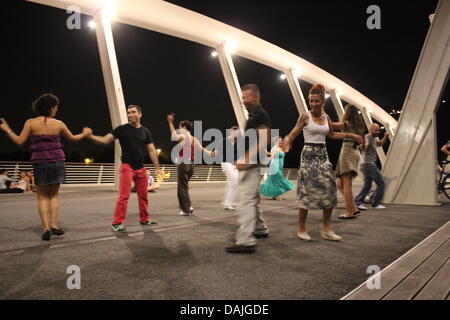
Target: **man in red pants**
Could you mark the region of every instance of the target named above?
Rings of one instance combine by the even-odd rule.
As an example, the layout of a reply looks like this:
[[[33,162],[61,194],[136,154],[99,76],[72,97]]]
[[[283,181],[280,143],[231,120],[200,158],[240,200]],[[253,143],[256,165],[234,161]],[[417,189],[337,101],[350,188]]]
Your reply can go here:
[[[96,136],[92,134],[92,130],[88,128],[84,129],[89,139],[95,143],[104,145],[112,143],[115,139],[119,139],[122,150],[122,154],[121,158],[119,192],[114,213],[114,220],[112,223],[112,230],[118,232],[127,232],[123,224],[126,218],[128,200],[130,195],[132,181],[134,181],[137,192],[140,216],[140,224],[145,225],[154,225],[158,223],[151,220],[148,213],[148,190],[147,192],[148,178],[145,172],[144,161],[147,154],[149,155],[156,169],[157,175],[162,175],[156,149],[155,148],[151,132],[141,124],[142,110],[138,105],[131,105],[127,107],[127,114],[129,123],[117,127],[111,132],[104,136]]]

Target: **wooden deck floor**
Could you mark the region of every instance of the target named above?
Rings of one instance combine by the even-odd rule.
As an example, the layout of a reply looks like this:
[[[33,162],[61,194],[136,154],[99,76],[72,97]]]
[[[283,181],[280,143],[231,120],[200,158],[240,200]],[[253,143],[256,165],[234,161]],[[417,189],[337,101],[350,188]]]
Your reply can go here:
[[[380,289],[370,289],[365,282],[340,300],[446,300],[450,299],[449,295],[450,289],[450,222],[447,223],[420,243],[380,272],[380,276],[381,284]]]

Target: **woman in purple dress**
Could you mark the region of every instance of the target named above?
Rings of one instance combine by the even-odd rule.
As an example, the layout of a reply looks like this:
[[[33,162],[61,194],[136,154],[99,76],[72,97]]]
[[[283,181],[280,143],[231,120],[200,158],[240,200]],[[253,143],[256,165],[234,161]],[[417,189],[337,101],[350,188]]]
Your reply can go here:
[[[61,235],[65,232],[58,226],[57,222],[58,210],[58,191],[65,178],[65,156],[60,139],[61,135],[70,142],[76,142],[82,140],[86,135],[85,129],[82,133],[74,136],[63,122],[54,118],[58,110],[59,104],[59,98],[52,94],[47,93],[40,96],[37,100],[33,102],[32,107],[38,116],[27,120],[20,135],[16,135],[9,126],[5,119],[1,118],[0,128],[5,131],[8,137],[19,146],[24,144],[30,136],[32,156],[31,160],[33,167],[35,182],[37,188],[38,210],[41,218],[43,229],[42,240],[49,241],[52,235]]]

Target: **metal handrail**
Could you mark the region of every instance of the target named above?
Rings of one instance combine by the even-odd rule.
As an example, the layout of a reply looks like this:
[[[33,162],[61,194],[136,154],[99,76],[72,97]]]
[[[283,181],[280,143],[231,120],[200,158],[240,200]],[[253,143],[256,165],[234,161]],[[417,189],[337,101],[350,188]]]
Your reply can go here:
[[[66,162],[66,177],[64,185],[112,185],[114,182],[114,163],[92,163],[88,164],[82,163]],[[205,182],[210,183],[219,182],[223,182],[227,180],[225,175],[219,165],[196,165],[194,173],[190,181],[195,182]],[[33,167],[31,162],[27,162],[21,161],[17,162],[5,161],[0,161],[0,168],[8,170],[13,180],[19,180],[20,170],[28,170],[33,171]],[[177,166],[173,164],[162,164],[161,167],[166,173],[170,173],[170,177],[164,180],[165,183],[177,183]],[[285,177],[292,180],[296,179],[297,169],[285,168],[283,173]],[[149,169],[151,175],[155,176],[155,167],[150,164],[144,164],[145,168]]]

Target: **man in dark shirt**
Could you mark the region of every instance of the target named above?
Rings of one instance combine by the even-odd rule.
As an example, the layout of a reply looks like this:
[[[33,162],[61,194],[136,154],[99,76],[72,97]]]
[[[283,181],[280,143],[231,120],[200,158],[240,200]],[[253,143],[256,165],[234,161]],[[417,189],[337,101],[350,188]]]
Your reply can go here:
[[[240,226],[236,233],[236,241],[234,245],[226,248],[229,253],[251,253],[255,251],[256,242],[256,238],[267,238],[269,234],[267,226],[264,221],[260,201],[259,187],[262,176],[260,170],[266,156],[267,150],[267,145],[270,140],[270,129],[271,125],[269,117],[267,113],[262,107],[260,103],[260,93],[257,86],[253,84],[247,84],[242,89],[242,100],[249,114],[244,137],[238,138],[238,144],[243,143],[246,136],[258,138],[250,139],[250,143],[246,143],[245,154],[237,160],[236,167],[239,172],[239,179],[238,183],[241,201],[241,205],[238,211],[238,222]]]
[[[157,175],[162,175],[156,149],[155,148],[151,132],[145,127],[141,125],[142,109],[136,105],[131,105],[127,107],[127,114],[129,123],[117,127],[111,132],[104,136],[94,136],[91,129],[85,129],[88,137],[93,142],[104,145],[112,143],[115,139],[119,140],[122,151],[120,171],[120,177],[119,192],[114,213],[114,220],[112,223],[112,231],[126,232],[126,228],[122,225],[126,218],[128,200],[130,195],[132,181],[134,181],[138,197],[138,201],[140,214],[140,223],[143,225],[153,225],[157,223],[149,219],[148,208],[148,191],[147,193],[148,178],[145,173],[144,162],[146,155],[149,155],[156,169]]]

